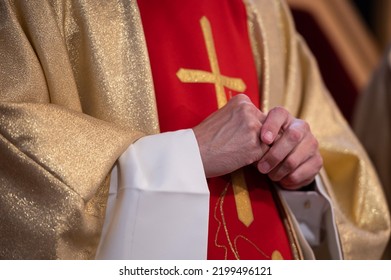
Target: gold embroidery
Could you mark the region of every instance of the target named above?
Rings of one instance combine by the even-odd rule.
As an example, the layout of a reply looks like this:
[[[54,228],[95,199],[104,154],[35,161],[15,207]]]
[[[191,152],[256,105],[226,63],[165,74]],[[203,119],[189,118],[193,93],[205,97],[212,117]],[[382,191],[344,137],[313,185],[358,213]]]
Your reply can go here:
[[[251,209],[251,202],[246,184],[245,178],[242,170],[236,170],[232,175],[232,182],[234,194],[235,201],[237,210],[238,218],[245,226],[249,227],[252,222],[253,222],[254,218],[253,213]]]
[[[214,241],[216,247],[224,249],[225,253],[224,254],[224,259],[227,260],[228,256],[228,248],[224,245],[218,243],[218,237],[222,224],[223,226],[225,235],[231,251],[234,255],[237,260],[240,260],[240,256],[239,251],[237,245],[238,239],[242,239],[249,243],[252,246],[262,255],[267,259],[276,260],[283,260],[283,256],[281,254],[278,250],[274,250],[271,257],[262,250],[252,241],[243,235],[237,235],[234,239],[233,245],[231,239],[225,218],[223,207],[226,194],[230,184],[228,182],[226,186],[220,195],[220,196],[215,206],[214,211],[214,219],[218,222],[218,226],[216,232]],[[221,216],[221,221],[218,219],[217,215],[218,209]]]
[[[278,250],[274,250],[276,251],[273,251],[272,256],[272,260],[283,260],[283,258],[281,254]]]
[[[218,108],[223,107],[227,102],[227,98],[224,87],[240,92],[242,92],[246,89],[246,85],[242,79],[229,77],[222,75],[220,71],[217,57],[210,22],[204,15],[200,21],[202,31],[206,46],[209,62],[210,62],[211,72],[200,70],[180,68],[176,74],[180,81],[186,83],[211,83],[215,85],[216,96]],[[251,202],[249,196],[248,191],[242,170],[239,170],[232,174],[233,186],[234,189],[236,206],[239,220],[248,227],[254,219],[251,207]],[[240,197],[236,198],[237,194]]]
[[[218,205],[219,207],[220,213],[224,230],[228,243],[232,252],[235,256],[236,259],[239,260],[239,257],[236,250],[235,250],[230,238],[227,226],[223,209],[224,199],[228,189],[229,183],[227,185],[220,196],[220,197],[216,205],[216,209]],[[216,241],[215,245],[219,247],[223,247],[227,248],[224,245],[218,245],[217,243],[218,231],[217,230],[215,241]],[[225,259],[227,259],[227,249],[226,250]]]
[[[237,248],[237,242],[239,238],[240,238],[246,241],[250,244],[261,254],[267,259],[273,259],[270,256],[265,253],[253,242],[246,237],[242,235],[237,235],[234,241],[235,250],[240,258],[239,252]],[[273,253],[276,252],[275,250]]]
[[[223,201],[227,191],[229,184],[227,184],[220,196],[216,204],[215,203],[214,214],[214,218],[218,223],[218,225],[215,236],[215,246],[219,248],[223,248],[225,251],[224,255],[224,259],[227,260],[227,252],[228,250],[226,246],[218,244],[218,234],[219,234],[222,222],[218,219],[217,214],[218,210],[218,206],[220,206],[220,211],[222,218],[223,216],[223,212],[222,207]],[[228,230],[227,232],[226,225],[224,222],[224,227],[226,235],[228,235]],[[228,238],[230,236],[226,237]],[[220,205],[221,203],[221,207]]]
[[[210,64],[211,68],[211,72],[203,71],[204,70],[185,69],[181,68],[177,73],[177,77],[179,78],[181,82],[192,83],[213,83],[215,86],[217,102],[219,108],[223,107],[227,102],[227,100],[225,92],[224,87],[240,92],[245,92],[246,86],[242,79],[238,78],[234,78],[221,75],[220,71],[217,57],[211,28],[209,20],[205,16],[201,18],[200,22],[206,46],[207,50],[208,57]]]

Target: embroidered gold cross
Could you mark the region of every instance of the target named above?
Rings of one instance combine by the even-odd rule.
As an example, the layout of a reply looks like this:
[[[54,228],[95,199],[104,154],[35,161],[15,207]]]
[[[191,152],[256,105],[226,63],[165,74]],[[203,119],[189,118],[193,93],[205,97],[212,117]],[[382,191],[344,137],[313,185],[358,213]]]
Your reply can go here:
[[[186,83],[210,83],[215,85],[216,96],[218,108],[222,107],[227,103],[227,99],[224,87],[240,92],[245,92],[246,86],[242,79],[229,77],[222,75],[220,71],[217,57],[210,23],[208,19],[205,16],[201,18],[200,23],[204,38],[211,70],[211,72],[200,70],[180,68],[176,74],[180,81]],[[243,172],[241,169],[231,174],[237,212],[239,220],[248,227],[252,222],[254,218],[252,212],[251,203]]]

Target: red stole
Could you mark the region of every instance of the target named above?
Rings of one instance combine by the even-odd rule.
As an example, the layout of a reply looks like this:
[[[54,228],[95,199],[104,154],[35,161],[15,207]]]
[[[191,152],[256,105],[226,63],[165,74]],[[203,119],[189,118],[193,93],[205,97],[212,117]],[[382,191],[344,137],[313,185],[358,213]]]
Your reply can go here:
[[[147,43],[156,95],[161,132],[194,127],[218,108],[215,85],[204,81],[184,82],[179,79],[177,73],[180,68],[191,70],[202,70],[204,76],[208,76],[207,72],[212,72],[211,57],[206,47],[205,36],[199,22],[204,16],[210,23],[216,57],[221,75],[232,78],[241,78],[246,86],[245,92],[257,107],[260,101],[256,72],[248,36],[246,10],[241,0],[224,1],[210,0],[139,0],[138,2]],[[287,234],[272,194],[270,184],[266,177],[259,173],[252,167],[245,167],[244,171],[254,216],[253,222],[248,228],[238,220],[230,175],[208,179],[210,194],[210,206],[208,252],[208,259],[268,259],[281,257],[285,259],[291,259],[292,255]],[[239,93],[231,88],[223,87],[227,99]]]

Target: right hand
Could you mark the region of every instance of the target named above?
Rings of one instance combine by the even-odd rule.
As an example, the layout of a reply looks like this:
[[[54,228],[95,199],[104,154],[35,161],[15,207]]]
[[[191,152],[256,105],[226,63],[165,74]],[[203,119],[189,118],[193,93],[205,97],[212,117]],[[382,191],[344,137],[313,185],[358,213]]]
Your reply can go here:
[[[193,128],[199,147],[206,176],[208,178],[227,174],[242,167],[253,163],[259,160],[268,148],[265,144],[261,144],[260,137],[260,133],[263,121],[266,117],[251,101],[247,95],[240,94],[235,96],[223,107],[209,116],[197,126]]]

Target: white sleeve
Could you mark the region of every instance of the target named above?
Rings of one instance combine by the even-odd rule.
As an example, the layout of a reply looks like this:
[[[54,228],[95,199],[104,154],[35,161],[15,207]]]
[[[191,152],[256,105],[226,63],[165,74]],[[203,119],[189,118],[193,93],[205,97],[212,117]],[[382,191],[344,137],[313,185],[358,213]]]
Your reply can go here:
[[[170,132],[144,137],[132,144],[122,155],[112,173],[107,211],[100,244],[96,255],[96,259],[206,259],[207,249],[209,205],[209,192],[196,139],[192,130],[188,129],[174,132]]]
[[[331,201],[324,188],[322,181],[321,181],[317,175],[315,182],[315,191],[295,191],[279,190],[299,226],[300,232],[311,247],[319,246],[324,240],[322,239],[326,238],[329,253],[332,259],[342,259],[342,253],[337,228],[335,222],[335,217]]]

